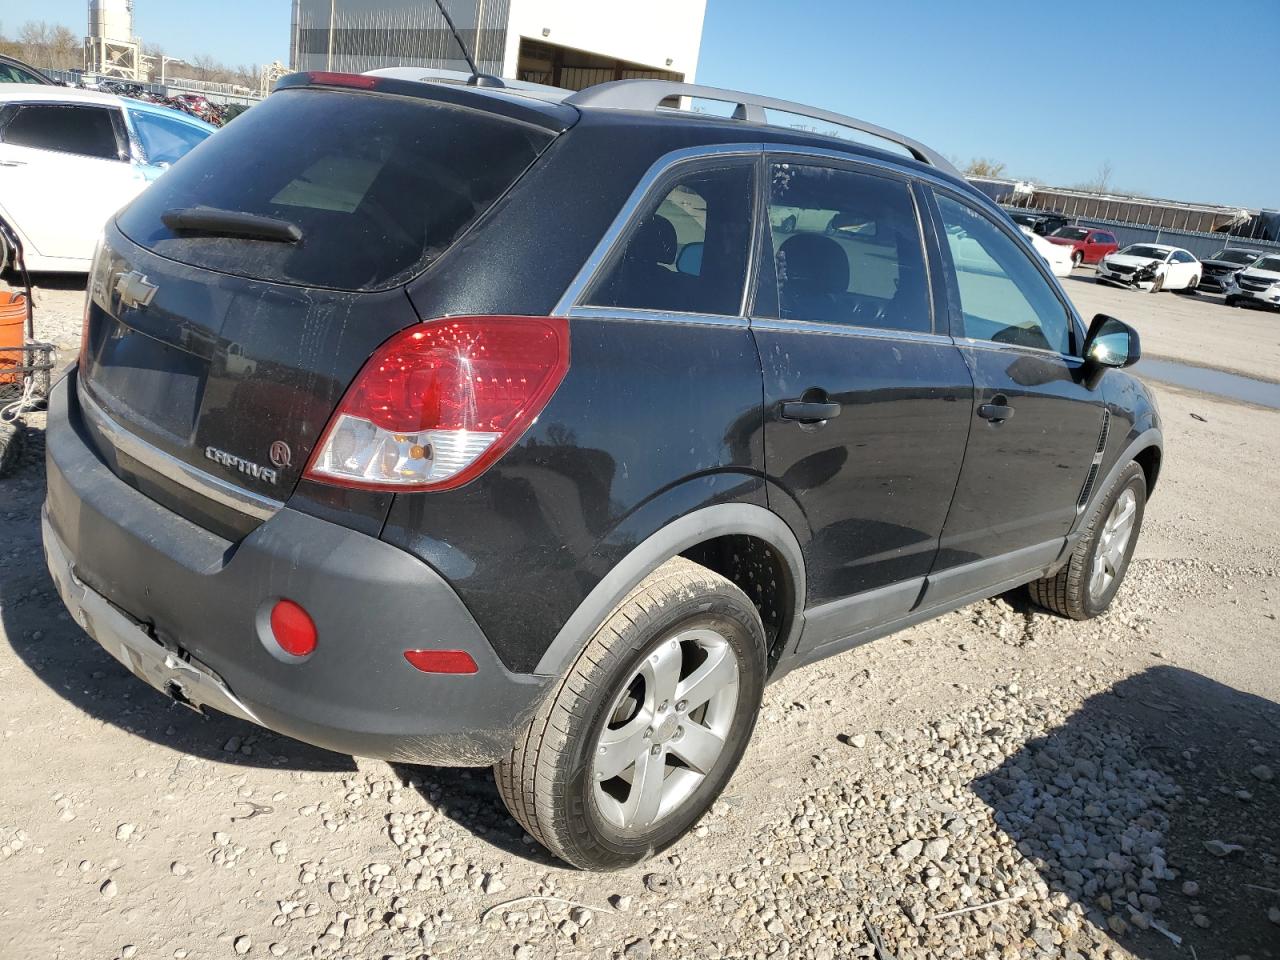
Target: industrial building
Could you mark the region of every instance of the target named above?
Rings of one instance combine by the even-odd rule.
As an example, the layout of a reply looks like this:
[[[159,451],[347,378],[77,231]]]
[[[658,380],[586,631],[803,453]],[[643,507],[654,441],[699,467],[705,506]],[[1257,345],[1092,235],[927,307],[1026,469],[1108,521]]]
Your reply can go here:
[[[696,71],[706,0],[445,0],[447,10],[483,73],[575,89],[615,79],[646,78],[692,81]],[[293,0],[291,66],[296,70],[328,70],[358,72],[393,66],[419,66],[463,70],[468,67],[434,0]]]

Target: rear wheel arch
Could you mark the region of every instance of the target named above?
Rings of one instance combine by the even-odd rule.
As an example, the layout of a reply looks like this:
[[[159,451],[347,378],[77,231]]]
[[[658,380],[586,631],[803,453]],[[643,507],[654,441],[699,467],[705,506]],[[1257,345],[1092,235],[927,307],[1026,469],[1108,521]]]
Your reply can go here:
[[[561,676],[585,645],[630,591],[665,562],[679,555],[691,559],[737,583],[754,601],[769,632],[771,662],[797,639],[802,625],[806,580],[803,556],[797,538],[785,521],[766,508],[755,504],[729,503],[704,507],[681,516],[650,535],[627,553],[594,587],[555,636],[533,671],[540,676]]]

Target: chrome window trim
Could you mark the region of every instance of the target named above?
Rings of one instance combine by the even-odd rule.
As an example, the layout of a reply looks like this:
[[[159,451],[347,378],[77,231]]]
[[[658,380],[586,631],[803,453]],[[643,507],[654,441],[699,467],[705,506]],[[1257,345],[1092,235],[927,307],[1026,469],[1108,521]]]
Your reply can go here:
[[[244,489],[196,468],[150,444],[121,426],[86,390],[81,382],[77,382],[77,395],[82,410],[91,423],[117,450],[158,473],[178,482],[204,497],[223,506],[259,520],[268,520],[284,506],[283,502]]]
[[[653,309],[586,306],[576,306],[569,309],[564,315],[570,318],[623,320],[649,322],[656,321],[689,325],[747,327],[749,322],[745,316],[738,316],[714,314],[690,313]]]
[[[950,191],[980,209],[1004,213],[982,193],[964,198],[961,186],[931,170],[913,167],[885,158],[865,156],[832,149],[776,141],[700,145],[677,149],[657,158],[640,179],[606,231],[550,313],[555,316],[677,322],[689,324],[738,326],[747,324],[746,305],[750,300],[757,256],[753,246],[740,316],[699,314],[631,308],[600,307],[578,303],[655,183],[680,164],[710,158],[756,157],[765,159],[781,156],[823,159],[893,174]],[[1088,333],[1074,305],[1055,276],[1039,264],[1034,248],[1020,231],[1003,230],[1032,255],[1028,257],[1051,285],[1066,310],[1081,347]],[[1083,357],[1052,350],[957,337],[935,332],[918,336],[975,348],[1018,349],[1083,363]],[[888,334],[895,339],[909,339],[898,335],[915,332],[836,324],[840,329],[868,335]],[[939,306],[934,299],[933,285],[930,280],[929,292],[936,331]],[[922,232],[927,272],[934,268],[928,255],[929,245]],[[832,333],[830,325],[813,322],[813,332]],[[920,210],[913,191],[921,232],[924,228],[924,210]],[[775,321],[754,319],[750,323],[764,326]],[[811,321],[776,321],[785,324],[805,324]],[[774,329],[797,329],[792,326]]]
[[[603,262],[608,258],[617,242],[655,182],[681,163],[710,158],[752,157],[765,155],[822,158],[891,173],[957,191],[956,183],[931,171],[900,164],[888,158],[871,157],[832,149],[777,142],[746,142],[702,145],[677,149],[657,158],[640,179],[607,230],[562,295],[551,314],[558,316],[569,316],[571,311],[583,305],[579,303]]]
[[[992,341],[979,338],[958,337],[953,339],[957,346],[964,348],[983,349],[998,351],[1018,351],[1056,358],[1081,364],[1085,362],[1084,358],[1054,350],[1019,344]]]
[[[755,329],[782,332],[801,332],[822,335],[854,337],[858,338],[927,343],[939,345],[954,346],[955,340],[947,334],[919,332],[833,322],[791,319],[766,318],[753,316],[750,324]]]
[[[563,294],[551,314],[564,317],[575,307],[589,305],[579,304],[603,263],[607,260],[617,243],[655,183],[678,165],[707,158],[722,159],[737,157],[753,157],[762,152],[762,146],[753,144],[722,144],[683,148],[666,154],[655,161],[641,178],[590,255]],[[664,311],[647,311],[652,314]],[[754,212],[754,198],[751,206]]]

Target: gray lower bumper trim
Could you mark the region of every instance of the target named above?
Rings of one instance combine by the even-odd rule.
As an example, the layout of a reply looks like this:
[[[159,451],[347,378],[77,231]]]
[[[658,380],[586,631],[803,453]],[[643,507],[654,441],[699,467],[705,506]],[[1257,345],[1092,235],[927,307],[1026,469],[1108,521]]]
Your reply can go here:
[[[206,706],[259,725],[263,725],[252,709],[237,698],[213,671],[171,650],[155,640],[108,601],[77,578],[69,562],[66,549],[51,528],[45,509],[42,513],[42,530],[48,564],[58,592],[71,614],[87,633],[117,660],[139,678],[178,701],[197,708]]]

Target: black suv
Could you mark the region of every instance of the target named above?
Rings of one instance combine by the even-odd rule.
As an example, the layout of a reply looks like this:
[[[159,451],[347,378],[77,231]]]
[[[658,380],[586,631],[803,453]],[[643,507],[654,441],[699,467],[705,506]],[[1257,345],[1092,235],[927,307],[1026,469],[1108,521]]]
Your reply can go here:
[[[1082,620],[1106,610],[1124,576],[1161,463],[1161,421],[1147,390],[1119,368],[1138,359],[1137,335],[1107,316],[1085,329],[1062,290],[1009,219],[924,145],[850,118],[725,91],[653,81],[621,81],[574,94],[413,80],[394,75],[300,74],[178,163],[109,224],[91,273],[79,367],[59,383],[50,402],[44,544],[55,583],[77,621],[130,670],[182,704],[217,709],[338,752],[441,765],[495,765],[502,796],[528,831],[570,864],[603,869],[636,862],[680,838],[727,783],[750,737],[765,683],[797,667],[1022,584],[1051,611]],[[769,123],[776,109],[881,137],[886,150]],[[662,106],[693,97],[730,102],[732,118]]]

